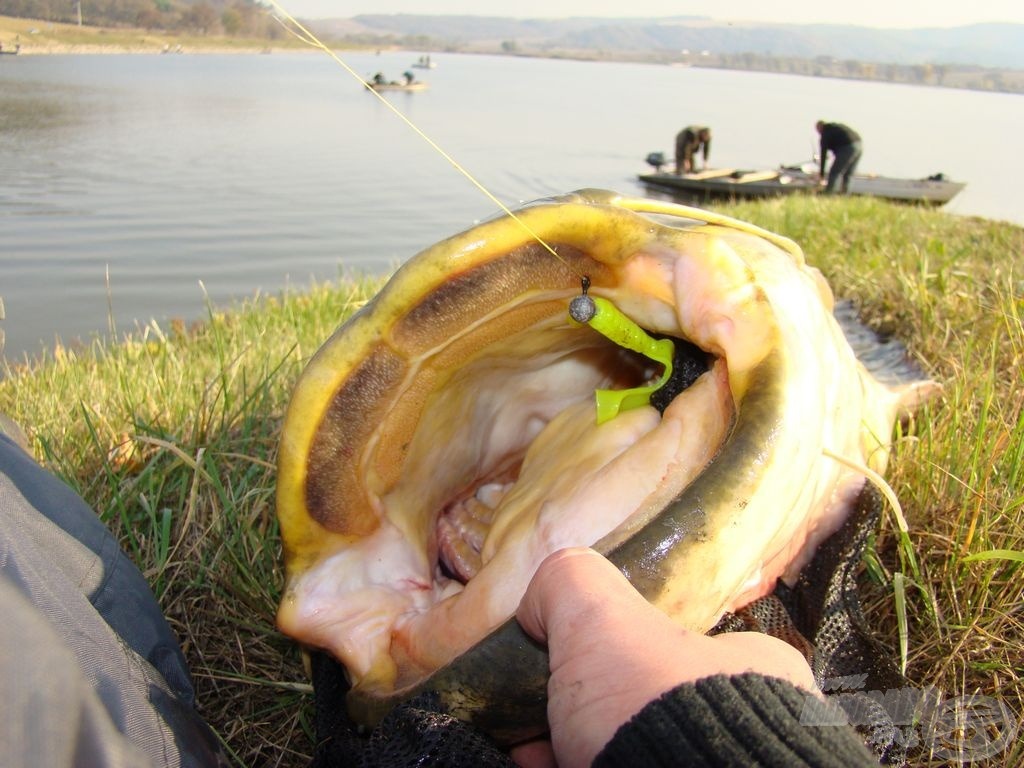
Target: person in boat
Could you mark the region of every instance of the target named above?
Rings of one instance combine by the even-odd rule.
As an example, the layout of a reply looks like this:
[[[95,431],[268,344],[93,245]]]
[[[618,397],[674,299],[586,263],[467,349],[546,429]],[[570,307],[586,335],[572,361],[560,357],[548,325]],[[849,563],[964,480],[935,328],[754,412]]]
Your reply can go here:
[[[388,83],[385,77],[382,72],[377,72],[372,79],[373,84],[378,85],[383,85]]]
[[[414,82],[415,78],[414,73],[408,70],[403,73],[404,80],[406,86],[410,85]]]
[[[704,168],[707,164],[710,150],[711,134],[710,128],[706,126],[697,126],[691,125],[683,129],[677,134],[675,144],[675,174],[694,172],[696,170],[694,160],[699,151],[702,155]]]
[[[829,170],[825,192],[830,194],[836,192],[838,186],[843,194],[849,194],[850,181],[855,172],[862,155],[862,141],[860,136],[855,130],[841,123],[817,120],[816,129],[820,137],[819,160],[819,177],[824,179],[828,151],[832,153],[833,159]]]

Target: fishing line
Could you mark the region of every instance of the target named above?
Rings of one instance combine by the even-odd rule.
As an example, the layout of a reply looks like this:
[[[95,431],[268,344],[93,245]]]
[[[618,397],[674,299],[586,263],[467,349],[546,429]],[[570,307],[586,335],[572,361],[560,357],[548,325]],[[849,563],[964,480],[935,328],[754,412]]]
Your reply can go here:
[[[464,167],[415,124],[386,98],[378,92],[338,55],[324,43],[312,32],[297,20],[275,0],[268,0],[268,4],[278,13],[277,19],[288,32],[309,45],[323,51],[381,102],[455,168],[462,175],[515,222],[537,242],[575,274],[583,277],[538,234],[493,194]]]
[[[592,299],[587,294],[590,283],[589,276],[580,273],[563,258],[537,233],[494,195],[463,166],[358,74],[354,69],[307,28],[296,19],[276,0],[267,0],[278,15],[274,17],[285,30],[303,42],[324,52],[373,95],[432,148],[451,164],[456,170],[513,220],[532,238],[581,280],[581,294],[572,301],[578,308],[581,301],[589,304],[585,318],[570,311],[570,318],[580,324],[585,324],[620,346],[640,353],[663,366],[663,374],[652,383],[623,390],[596,390],[595,395],[598,424],[608,421],[623,411],[650,405],[651,395],[667,382],[672,372],[673,344],[670,340],[656,341],[650,337],[611,302],[602,298]]]
[[[863,475],[881,494],[888,502],[895,518],[901,542],[905,546],[900,555],[906,558],[916,579],[921,582],[920,572],[909,536],[909,527],[900,503],[893,489],[881,475],[862,463],[847,458],[824,447],[823,455]]]

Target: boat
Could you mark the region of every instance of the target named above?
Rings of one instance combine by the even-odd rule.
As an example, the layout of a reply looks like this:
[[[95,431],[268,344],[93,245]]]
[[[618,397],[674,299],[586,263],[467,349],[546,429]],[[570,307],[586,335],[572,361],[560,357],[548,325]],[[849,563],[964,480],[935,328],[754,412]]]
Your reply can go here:
[[[430,86],[425,82],[417,81],[414,75],[410,70],[403,73],[403,80],[389,80],[380,72],[376,73],[372,78],[368,79],[365,83],[366,88],[377,92],[386,91],[403,91],[412,92],[425,90]]]
[[[783,165],[773,170],[746,170],[730,168],[707,169],[694,173],[677,174],[661,169],[666,163],[664,153],[650,153],[646,161],[655,168],[653,173],[639,174],[639,181],[663,189],[669,189],[691,198],[748,198],[771,197],[795,194],[816,194],[824,191],[817,176],[817,164]],[[891,177],[874,174],[856,174],[851,178],[850,193],[895,201],[925,204],[938,206],[947,203],[965,187],[965,183],[953,181],[939,173],[925,178],[915,179]]]
[[[437,63],[432,61],[430,55],[422,55],[416,62],[411,65],[414,67],[424,69],[433,69],[437,67]]]
[[[402,91],[413,92],[427,90],[430,86],[425,82],[421,82],[415,81],[411,83],[392,82],[382,83],[367,83],[366,87],[371,90],[380,92],[385,91]]]
[[[0,55],[17,55],[20,50],[20,44],[16,45],[13,49],[9,48],[5,48],[1,42],[0,44]]]

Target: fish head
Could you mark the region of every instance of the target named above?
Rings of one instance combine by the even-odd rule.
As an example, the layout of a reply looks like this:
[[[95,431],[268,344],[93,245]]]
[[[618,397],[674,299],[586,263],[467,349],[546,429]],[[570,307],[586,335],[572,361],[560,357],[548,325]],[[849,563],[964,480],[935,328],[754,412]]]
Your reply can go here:
[[[695,209],[593,189],[535,203],[444,240],[404,263],[376,296],[340,327],[312,358],[294,388],[279,447],[277,500],[287,579],[277,618],[280,629],[306,646],[326,650],[343,664],[350,681],[349,710],[358,722],[373,723],[397,702],[425,690],[437,692],[444,708],[508,743],[543,732],[546,655],[511,618],[531,578],[545,556],[567,546],[592,546],[615,563],[646,598],[688,629],[705,632],[721,617],[796,575],[819,541],[838,528],[865,480],[855,465],[883,471],[894,418],[913,390],[881,384],[859,364],[832,315],[833,292],[792,241],[745,223]],[[692,372],[685,381],[604,423],[595,419],[595,390],[639,387],[660,376],[661,366],[570,319],[567,310],[586,276],[590,294],[605,298],[650,335],[674,340],[678,366]]]

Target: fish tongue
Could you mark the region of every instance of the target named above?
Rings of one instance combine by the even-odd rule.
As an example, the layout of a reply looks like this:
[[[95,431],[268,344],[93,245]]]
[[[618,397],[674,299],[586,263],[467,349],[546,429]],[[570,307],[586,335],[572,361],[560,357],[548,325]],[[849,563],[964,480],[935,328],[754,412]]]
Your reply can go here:
[[[548,554],[563,547],[594,545],[611,531],[630,526],[637,510],[664,506],[704,467],[721,443],[732,417],[732,405],[726,382],[724,365],[719,365],[674,400],[663,417],[651,406],[628,411],[601,425],[596,424],[593,402],[576,403],[553,419],[530,446],[517,481],[502,500],[481,553],[482,569],[458,594],[446,599],[429,611],[403,617],[392,642],[392,652],[405,674],[430,671],[448,662],[511,616],[537,567]]]
[[[510,616],[544,556],[561,547],[592,544],[636,507],[632,499],[595,504],[592,496],[608,483],[622,482],[635,487],[636,481],[615,472],[605,473],[607,466],[660,424],[660,415],[651,406],[630,411],[600,426],[596,424],[593,401],[573,404],[549,422],[533,442],[524,459],[519,478],[501,500],[479,556],[481,566],[462,590],[426,612],[404,615],[397,624],[391,651],[406,676],[429,672],[452,659]]]
[[[657,428],[661,420],[656,409],[645,407],[622,413],[614,419],[601,425],[596,424],[593,402],[580,402],[565,410],[549,423],[533,442],[524,459],[518,480],[499,505],[481,555],[485,564],[494,559],[499,552],[518,547],[528,540],[544,540],[544,546],[590,545],[622,519],[603,519],[609,514],[616,518],[627,515],[633,507],[617,502],[573,514],[568,501],[590,486],[611,481],[611,473],[605,469],[644,436]],[[562,510],[562,514],[552,515],[554,509]],[[571,525],[561,518],[572,517]]]

